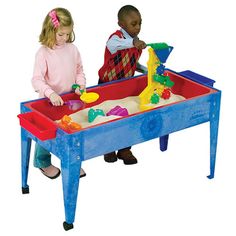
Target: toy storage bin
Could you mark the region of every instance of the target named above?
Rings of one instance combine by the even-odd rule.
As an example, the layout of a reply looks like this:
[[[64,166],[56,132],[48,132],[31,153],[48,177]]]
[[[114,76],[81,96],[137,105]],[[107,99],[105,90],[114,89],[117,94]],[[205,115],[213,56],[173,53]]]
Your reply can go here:
[[[47,118],[36,112],[26,112],[28,113],[19,114],[18,117],[20,121],[20,125],[38,138],[43,141],[45,140],[52,139],[56,137],[56,128],[57,130],[55,123],[51,121]]]

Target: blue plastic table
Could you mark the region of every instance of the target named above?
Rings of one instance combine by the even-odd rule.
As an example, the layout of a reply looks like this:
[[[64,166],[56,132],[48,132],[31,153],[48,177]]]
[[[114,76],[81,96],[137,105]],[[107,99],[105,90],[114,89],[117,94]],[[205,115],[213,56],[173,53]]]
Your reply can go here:
[[[31,144],[31,140],[33,140],[52,153],[60,159],[61,167],[64,200],[65,218],[63,225],[65,230],[72,229],[75,215],[80,176],[81,162],[104,154],[112,151],[160,137],[160,148],[163,152],[167,149],[168,139],[168,134],[206,122],[210,122],[210,173],[208,178],[214,178],[218,130],[220,108],[221,92],[213,87],[214,81],[190,71],[185,71],[180,73],[173,72],[180,76],[192,81],[193,84],[197,83],[203,87],[209,88],[211,92],[200,96],[193,97],[184,101],[143,112],[110,122],[98,125],[70,134],[59,128],[57,129],[55,138],[43,141],[38,138],[26,129],[21,127],[22,188],[22,193],[29,193],[29,187],[27,183]],[[129,93],[139,93],[138,89],[140,81],[139,76],[131,79],[119,81],[112,83],[112,86],[117,86],[119,89],[127,85],[124,83],[134,83]],[[109,140],[115,131],[119,138],[119,142],[109,142],[109,146],[104,145],[104,140]],[[21,103],[21,113],[25,113],[33,110],[27,106],[28,101]],[[103,90],[111,84],[107,85],[102,85]],[[101,85],[93,87],[99,89]]]

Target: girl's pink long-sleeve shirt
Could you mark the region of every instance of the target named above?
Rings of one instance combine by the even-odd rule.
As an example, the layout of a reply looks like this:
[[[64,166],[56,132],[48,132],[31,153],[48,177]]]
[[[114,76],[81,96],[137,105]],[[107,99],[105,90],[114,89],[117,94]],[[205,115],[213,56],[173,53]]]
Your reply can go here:
[[[85,76],[83,70],[82,62],[79,51],[75,45],[71,43],[67,43],[61,46],[56,46],[52,49],[44,46],[40,47],[36,54],[32,82],[33,87],[35,91],[39,93],[39,97],[48,97],[54,92],[61,94],[66,92],[70,92],[73,84],[85,85],[86,83]]]

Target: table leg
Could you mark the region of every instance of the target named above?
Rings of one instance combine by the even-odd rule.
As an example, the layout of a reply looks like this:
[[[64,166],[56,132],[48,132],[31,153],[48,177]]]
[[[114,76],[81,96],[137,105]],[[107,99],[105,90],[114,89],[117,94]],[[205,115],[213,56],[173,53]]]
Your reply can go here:
[[[22,193],[24,194],[29,193],[29,187],[27,183],[28,178],[29,162],[30,158],[31,142],[32,142],[31,138],[28,137],[26,132],[25,129],[21,128],[21,164],[22,182]]]
[[[162,136],[159,138],[160,146],[160,150],[162,151],[166,151],[168,146],[168,141],[169,135],[164,135],[166,136]]]
[[[75,160],[70,160],[74,158],[68,158],[67,161],[63,160],[61,162],[62,177],[63,191],[64,202],[65,216],[65,220],[66,220],[63,224],[64,230],[68,230],[73,228],[73,224],[75,217],[76,208],[78,191],[80,178],[80,174],[81,162],[80,158]]]
[[[206,177],[208,177],[210,179],[214,178],[215,168],[216,155],[217,147],[218,131],[219,123],[220,105],[220,93],[216,98],[216,99],[213,103],[212,111],[210,115],[211,116],[210,119],[210,175]]]

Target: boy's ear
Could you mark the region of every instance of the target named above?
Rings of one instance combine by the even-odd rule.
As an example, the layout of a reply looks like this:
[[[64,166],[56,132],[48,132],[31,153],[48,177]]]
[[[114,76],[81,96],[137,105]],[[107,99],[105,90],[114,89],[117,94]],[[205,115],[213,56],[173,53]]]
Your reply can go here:
[[[122,29],[124,25],[122,22],[122,21],[118,21],[118,24]]]

